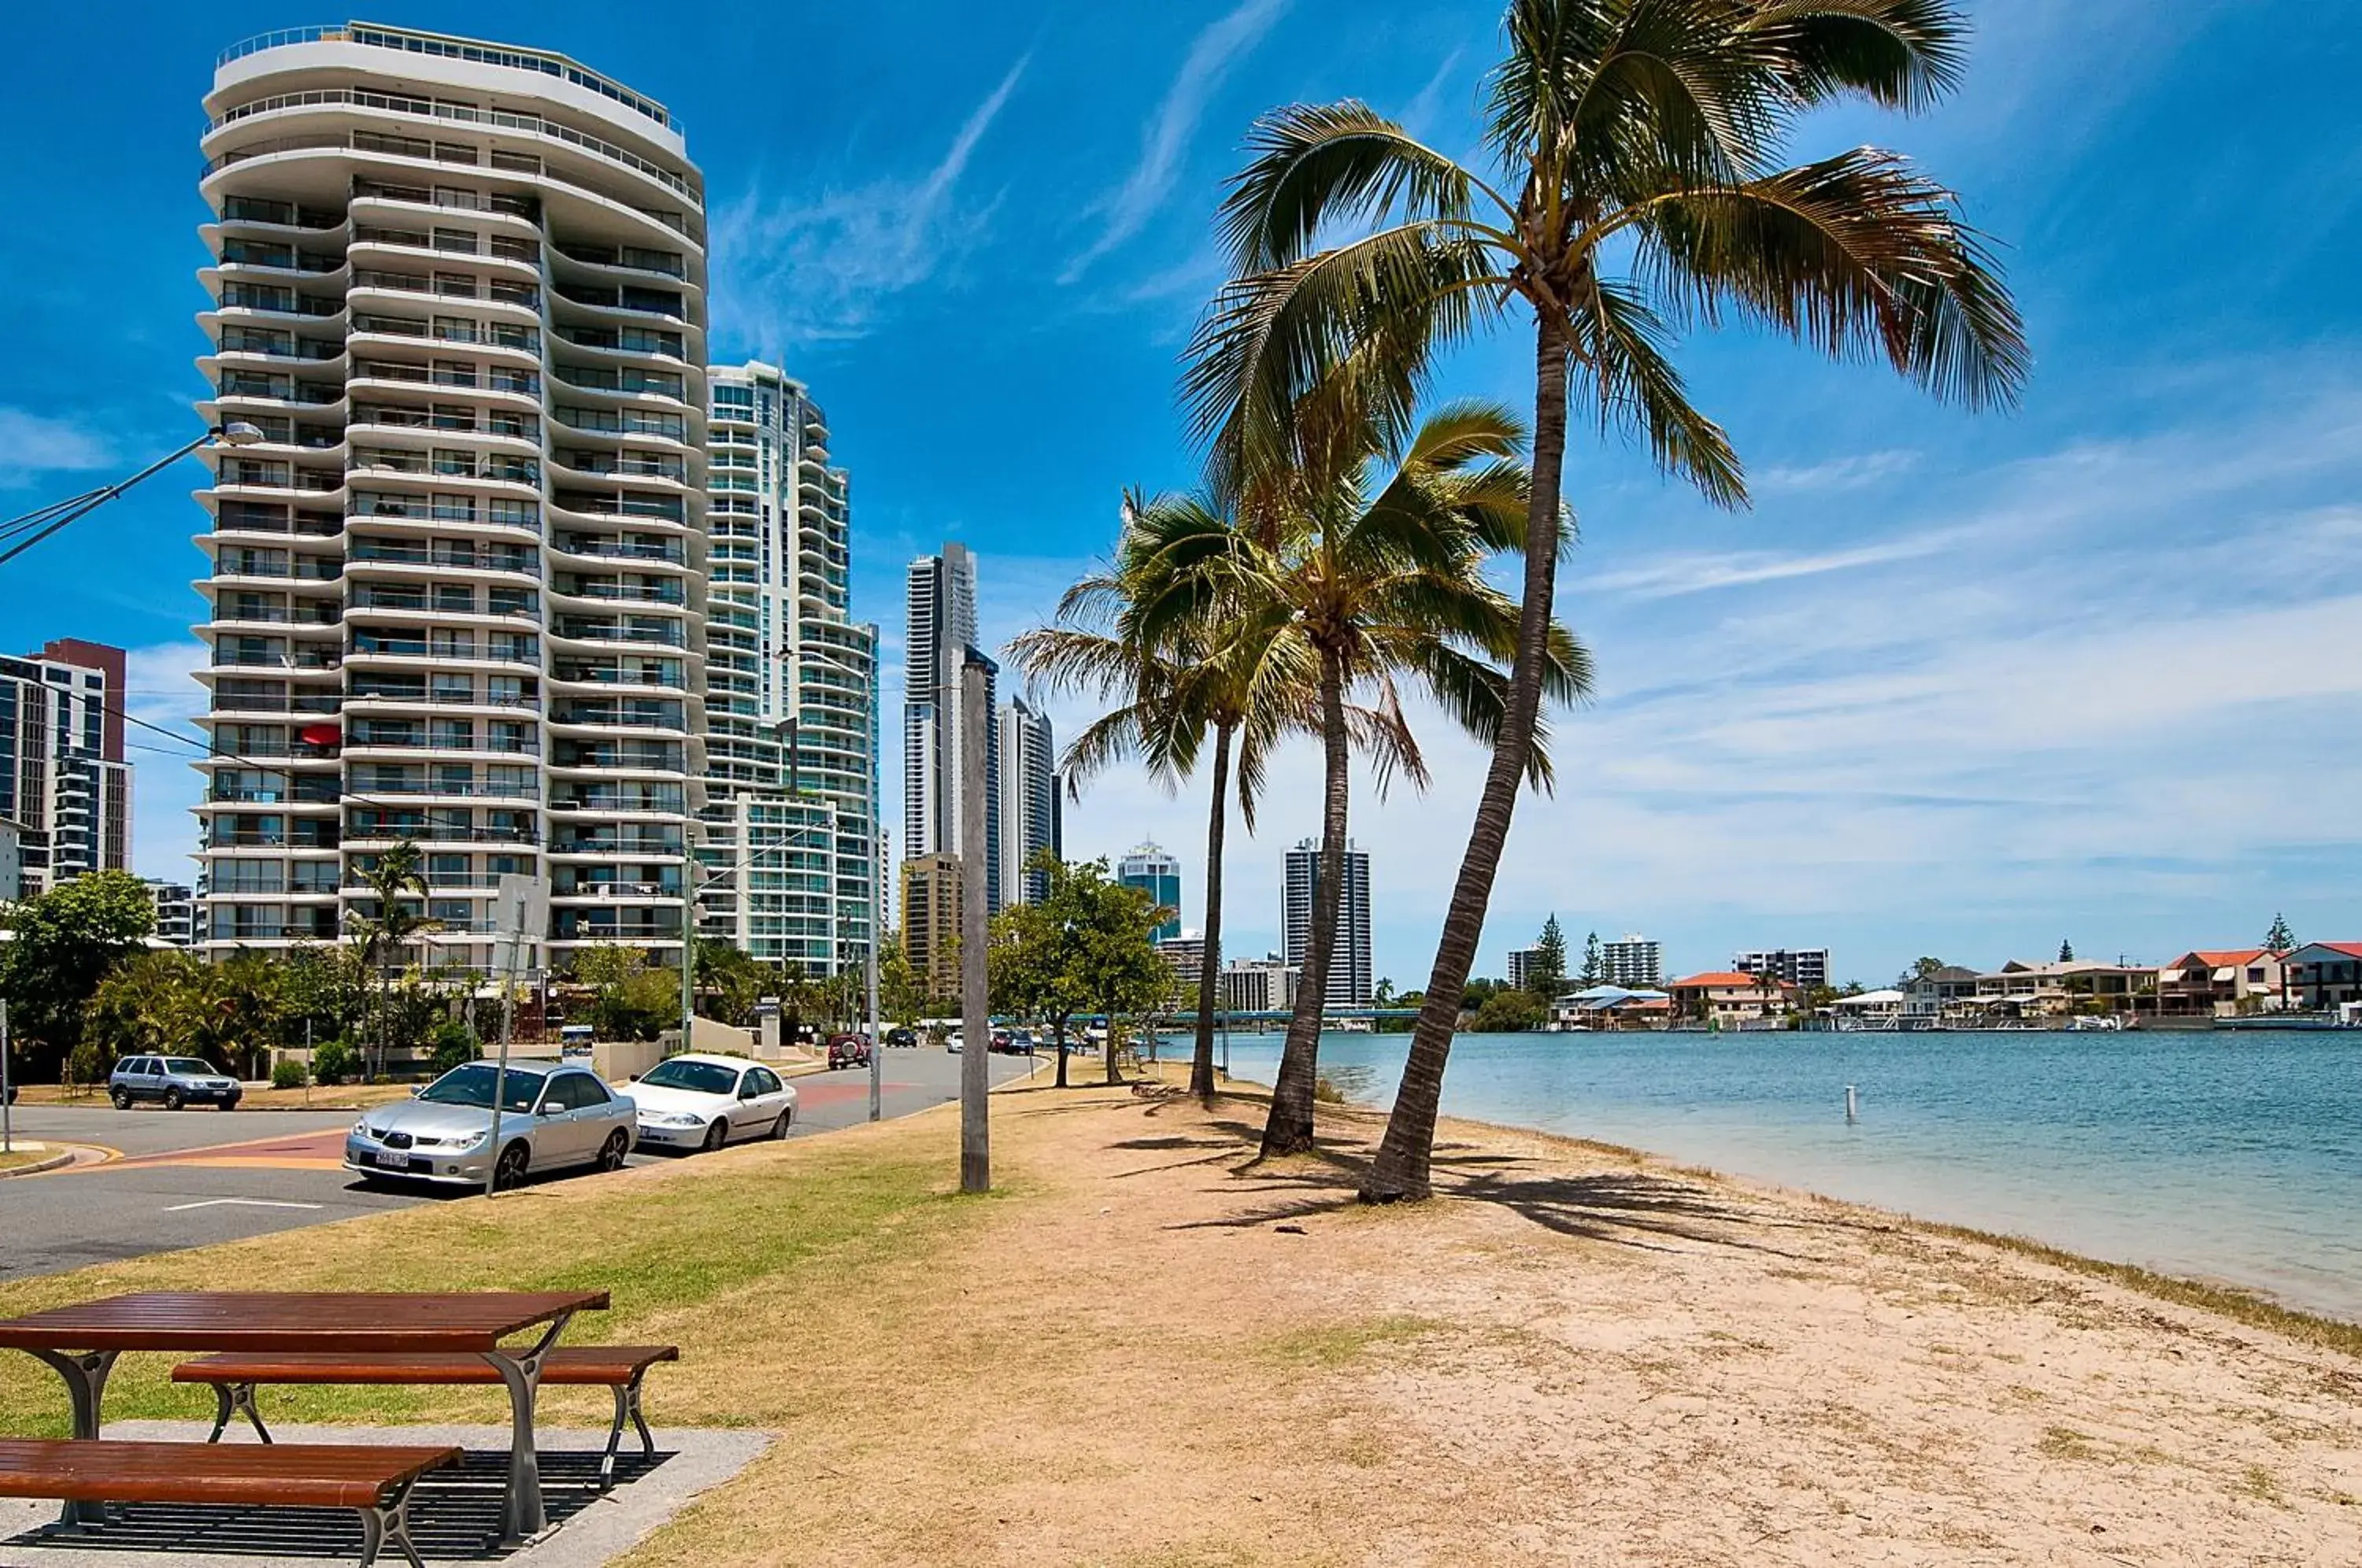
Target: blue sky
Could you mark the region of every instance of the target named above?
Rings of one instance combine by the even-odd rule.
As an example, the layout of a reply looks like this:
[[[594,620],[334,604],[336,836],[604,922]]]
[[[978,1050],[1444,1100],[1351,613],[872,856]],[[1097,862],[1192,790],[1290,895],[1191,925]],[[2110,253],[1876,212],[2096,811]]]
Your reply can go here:
[[[2038,356],[2024,409],[1981,417],[1931,405],[1889,377],[1732,333],[1689,343],[1683,362],[1751,465],[1755,508],[1715,513],[1615,445],[1579,444],[1568,472],[1584,537],[1560,603],[1599,657],[1600,700],[1560,723],[1560,796],[1522,808],[1482,966],[1555,910],[1571,931],[1658,935],[1677,968],[1717,966],[1738,946],[1828,944],[1838,974],[1880,982],[1920,952],[1980,965],[2057,949],[2149,958],[2258,937],[2277,909],[2305,936],[2362,936],[2362,378],[2354,276],[2362,150],[2351,113],[2362,17],[2293,1],[1998,0],[1979,6],[1968,90],[1916,121],[1846,112],[1805,127],[1803,153],[1873,139],[1919,157],[2003,243]],[[1175,356],[1220,271],[1206,221],[1250,117],[1276,102],[1360,95],[1462,151],[1497,33],[1489,6],[1250,0],[1206,6],[739,6],[669,36],[644,6],[403,6],[373,18],[559,48],[664,101],[681,116],[710,187],[717,354],[779,358],[822,398],[855,488],[856,605],[899,650],[900,571],[909,557],[955,536],[981,555],[987,633],[996,642],[1032,623],[1111,536],[1120,488],[1189,481],[1171,393]],[[304,8],[37,6],[17,20],[21,137],[0,171],[14,242],[0,256],[0,319],[12,349],[0,395],[0,512],[14,513],[133,468],[191,433],[199,305],[195,136],[214,53],[247,32],[337,18]],[[136,710],[171,722],[193,706],[191,464],[0,572],[0,644],[81,635],[133,648]],[[1433,791],[1357,800],[1356,836],[1373,854],[1379,973],[1419,984],[1482,765],[1429,719]],[[1187,916],[1196,925],[1204,803],[1116,776],[1069,811],[1069,851],[1113,854],[1151,834],[1192,863]],[[1231,950],[1275,941],[1279,856],[1316,824],[1310,752],[1282,767],[1256,840],[1233,839]],[[184,875],[194,777],[166,753],[142,752],[137,856],[147,872]],[[1505,337],[1455,361],[1448,392],[1525,399],[1524,349]]]

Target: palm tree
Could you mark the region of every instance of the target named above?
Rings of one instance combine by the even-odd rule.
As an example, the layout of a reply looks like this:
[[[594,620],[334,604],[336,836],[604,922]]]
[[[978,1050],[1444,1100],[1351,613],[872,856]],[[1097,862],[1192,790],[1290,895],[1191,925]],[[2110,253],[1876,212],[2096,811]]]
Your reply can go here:
[[[348,912],[348,926],[361,947],[364,965],[377,968],[380,976],[380,1012],[375,1074],[381,1076],[387,1066],[392,978],[386,966],[399,966],[403,951],[417,935],[440,925],[419,909],[404,907],[403,897],[414,894],[422,900],[429,894],[420,849],[414,841],[404,839],[389,847],[359,873],[373,897],[375,913]]]
[[[1737,316],[1842,359],[1881,358],[1937,395],[1975,406],[2013,402],[2029,365],[2020,320],[1981,237],[1959,218],[1953,196],[1893,153],[1867,148],[1784,167],[1788,129],[1812,107],[1849,97],[1906,111],[1930,106],[1959,80],[1964,27],[1952,0],[1510,0],[1505,57],[1491,75],[1487,142],[1504,178],[1493,183],[1358,103],[1285,107],[1262,118],[1222,210],[1235,272],[1200,330],[1185,385],[1201,433],[1248,454],[1284,443],[1298,399],[1341,352],[1366,352],[1396,406],[1407,406],[1441,350],[1493,323],[1530,313],[1535,331],[1535,436],[1523,601],[1507,704],[1393,1115],[1363,1198],[1423,1197],[1450,1041],[1541,710],[1571,393],[1604,430],[1637,433],[1661,465],[1722,505],[1744,502],[1744,471],[1722,430],[1694,406],[1667,351],[1672,329]]]
[[[1411,428],[1390,416],[1369,359],[1351,355],[1297,402],[1284,442],[1218,448],[1212,469],[1251,525],[1176,535],[1164,547],[1173,568],[1168,593],[1141,613],[1151,635],[1210,602],[1271,605],[1286,611],[1286,635],[1308,646],[1324,757],[1322,845],[1305,961],[1261,1148],[1265,1158],[1311,1147],[1319,1042],[1343,875],[1354,705],[1368,713],[1415,784],[1424,784],[1424,767],[1402,714],[1398,682],[1414,680],[1483,745],[1497,745],[1507,707],[1507,679],[1499,668],[1516,646],[1518,609],[1485,575],[1489,558],[1527,546],[1529,476],[1519,460],[1524,430],[1507,410],[1478,403],[1454,404]],[[1562,626],[1547,627],[1541,678],[1554,696],[1572,701],[1589,690],[1589,657]],[[1541,789],[1551,781],[1546,752],[1529,747],[1525,776]]]
[[[1242,818],[1252,834],[1271,752],[1288,732],[1314,728],[1304,644],[1287,635],[1284,608],[1209,595],[1197,614],[1169,617],[1161,639],[1151,640],[1141,622],[1143,609],[1164,602],[1175,566],[1166,546],[1175,537],[1192,542],[1233,525],[1217,500],[1205,496],[1162,496],[1150,500],[1126,496],[1123,530],[1111,569],[1085,578],[1063,596],[1056,624],[1024,633],[1010,647],[1027,674],[1051,690],[1081,690],[1118,704],[1074,738],[1062,766],[1076,798],[1090,776],[1135,756],[1170,790],[1193,771],[1210,729],[1212,741],[1205,925],[1189,1092],[1210,1105],[1215,1092],[1213,1044],[1220,965],[1227,800],[1234,782]]]

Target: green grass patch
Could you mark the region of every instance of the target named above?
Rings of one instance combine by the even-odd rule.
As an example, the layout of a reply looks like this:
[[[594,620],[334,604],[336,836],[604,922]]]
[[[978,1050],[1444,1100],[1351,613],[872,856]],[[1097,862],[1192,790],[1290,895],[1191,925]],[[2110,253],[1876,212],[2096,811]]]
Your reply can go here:
[[[1273,1335],[1262,1342],[1260,1349],[1266,1357],[1286,1365],[1322,1370],[1341,1367],[1374,1351],[1447,1331],[1451,1326],[1438,1320],[1408,1315],[1386,1315],[1314,1325]]]
[[[786,1360],[816,1325],[863,1298],[863,1277],[923,1257],[988,1212],[993,1202],[957,1198],[943,1150],[911,1137],[831,1141],[729,1156],[654,1179],[626,1177],[534,1188],[491,1201],[463,1198],[330,1225],[0,1285],[0,1318],[138,1289],[433,1290],[610,1290],[613,1309],[579,1315],[565,1342],[679,1342],[685,1361],[655,1375],[649,1395],[665,1419],[758,1425],[791,1419],[796,1404]],[[365,1387],[265,1391],[268,1419],[378,1422],[498,1415],[499,1391]],[[171,1385],[171,1355],[128,1355],[118,1364],[106,1396],[106,1419],[195,1419],[211,1413],[210,1391]],[[61,1381],[28,1355],[0,1353],[0,1432],[18,1436],[66,1436],[69,1414]],[[554,1412],[595,1416],[598,1402],[558,1389],[544,1395]]]

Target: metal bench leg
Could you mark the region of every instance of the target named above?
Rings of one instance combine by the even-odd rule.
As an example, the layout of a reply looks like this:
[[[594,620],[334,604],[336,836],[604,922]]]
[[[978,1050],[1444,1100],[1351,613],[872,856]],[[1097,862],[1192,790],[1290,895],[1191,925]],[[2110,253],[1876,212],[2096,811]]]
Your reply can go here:
[[[570,1312],[558,1315],[531,1349],[518,1353],[502,1350],[482,1353],[484,1359],[499,1372],[511,1395],[512,1430],[503,1523],[503,1544],[529,1540],[546,1528],[535,1444],[535,1408],[545,1357],[572,1317]]]
[[[651,1430],[644,1418],[642,1408],[642,1387],[646,1373],[644,1369],[634,1375],[626,1391],[630,1418],[643,1444],[644,1456],[653,1458],[657,1451]]]
[[[260,1441],[268,1445],[274,1441],[262,1421],[256,1400],[258,1385],[251,1383],[213,1384],[216,1400],[216,1419],[207,1442],[218,1442],[235,1415],[242,1412],[253,1428]]]
[[[386,1501],[376,1507],[358,1509],[363,1536],[360,1568],[373,1568],[382,1550],[392,1545],[413,1568],[425,1567],[408,1534],[406,1513],[411,1484],[404,1484]]]
[[[83,1441],[98,1439],[104,1391],[118,1352],[100,1352],[77,1355],[49,1349],[28,1347],[28,1352],[59,1373],[68,1388],[72,1408],[72,1437]],[[60,1517],[62,1525],[104,1524],[106,1520],[103,1504],[66,1502]]]

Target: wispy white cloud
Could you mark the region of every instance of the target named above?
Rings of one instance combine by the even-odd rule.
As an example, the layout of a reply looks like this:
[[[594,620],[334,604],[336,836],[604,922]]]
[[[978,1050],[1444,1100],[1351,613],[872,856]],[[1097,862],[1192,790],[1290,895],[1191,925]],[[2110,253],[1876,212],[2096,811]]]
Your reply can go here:
[[[854,188],[773,197],[757,179],[738,199],[715,210],[712,225],[718,327],[754,351],[773,358],[796,344],[864,337],[893,298],[940,277],[979,241],[995,202],[958,206],[959,185],[979,145],[1011,97],[1031,61],[1021,56],[963,122],[940,160],[916,178],[882,178]]]
[[[33,414],[18,408],[0,406],[0,490],[22,486],[47,473],[93,470],[109,466],[116,459],[108,445],[93,434],[87,424]]]
[[[1440,127],[1440,116],[1444,94],[1465,52],[1464,48],[1455,48],[1446,56],[1428,81],[1399,115],[1399,124],[1414,137],[1424,138],[1432,137]]]
[[[1750,486],[1759,492],[1829,491],[1860,489],[1908,471],[1916,466],[1920,454],[1908,450],[1885,450],[1844,457],[1808,466],[1775,466],[1754,477]]]
[[[1592,591],[1641,599],[1662,598],[1852,570],[1921,558],[1957,547],[1965,537],[1959,530],[1934,530],[1897,539],[1816,552],[1786,553],[1754,551],[1712,555],[1692,551],[1663,555],[1637,566],[1607,572],[1587,580],[1585,586]]]
[[[1288,0],[1247,0],[1200,31],[1154,116],[1143,130],[1142,155],[1125,182],[1092,208],[1101,224],[1093,243],[1069,263],[1059,277],[1062,283],[1074,283],[1095,262],[1135,236],[1168,197],[1179,172],[1183,157],[1210,101],[1231,68],[1261,41],[1286,9]]]

